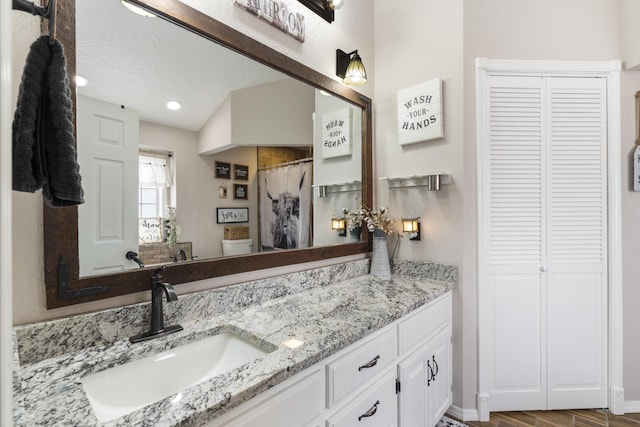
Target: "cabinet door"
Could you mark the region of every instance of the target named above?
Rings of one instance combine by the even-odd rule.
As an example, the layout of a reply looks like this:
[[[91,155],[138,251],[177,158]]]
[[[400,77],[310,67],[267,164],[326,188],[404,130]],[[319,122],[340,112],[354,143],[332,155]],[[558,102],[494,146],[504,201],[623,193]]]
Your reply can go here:
[[[398,377],[401,387],[398,399],[399,411],[399,427],[412,427],[417,426],[434,427],[452,403],[451,385],[452,381],[451,330],[448,326],[442,329],[422,346],[398,364]]]
[[[400,393],[398,395],[399,427],[427,426],[427,400],[426,393],[427,389],[426,384],[426,361],[430,354],[428,346],[424,346],[414,352],[398,364],[398,377],[401,387]]]
[[[435,426],[440,419],[445,413],[452,403],[452,393],[451,389],[452,383],[451,333],[450,328],[445,328],[429,341],[427,357],[425,361],[427,380],[427,423],[423,425],[431,426]]]

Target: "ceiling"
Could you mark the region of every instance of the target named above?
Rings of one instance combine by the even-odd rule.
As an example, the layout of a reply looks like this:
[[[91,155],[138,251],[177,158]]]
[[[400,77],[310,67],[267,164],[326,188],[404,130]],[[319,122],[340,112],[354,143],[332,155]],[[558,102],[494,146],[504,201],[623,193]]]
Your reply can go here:
[[[119,0],[82,0],[76,2],[77,60],[77,72],[89,80],[89,85],[78,89],[78,93],[137,110],[142,120],[194,131],[198,131],[216,109],[232,91],[287,78],[284,74],[276,71],[159,18],[149,18],[137,15],[122,6]],[[179,100],[184,107],[178,111],[167,110],[165,103],[170,100]]]

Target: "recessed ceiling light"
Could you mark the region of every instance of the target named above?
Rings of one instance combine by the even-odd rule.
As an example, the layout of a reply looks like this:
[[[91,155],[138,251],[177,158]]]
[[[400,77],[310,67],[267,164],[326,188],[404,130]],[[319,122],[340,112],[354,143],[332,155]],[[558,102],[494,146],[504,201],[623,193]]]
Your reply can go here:
[[[122,5],[124,6],[131,11],[139,15],[146,17],[156,17],[156,15],[152,13],[147,11],[141,7],[137,5],[133,4],[126,0],[121,0]]]
[[[83,87],[87,85],[88,83],[88,79],[81,75],[76,75],[75,77],[75,81],[76,87]]]
[[[174,100],[170,100],[165,104],[168,109],[176,111],[177,110],[181,109],[182,105],[179,101]]]

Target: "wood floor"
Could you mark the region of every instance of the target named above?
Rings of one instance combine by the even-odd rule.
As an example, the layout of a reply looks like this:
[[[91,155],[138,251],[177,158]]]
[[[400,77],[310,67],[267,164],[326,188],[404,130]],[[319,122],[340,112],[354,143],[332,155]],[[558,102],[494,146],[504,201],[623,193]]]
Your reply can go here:
[[[568,410],[564,411],[535,411],[513,412],[499,412],[491,413],[491,417],[489,422],[465,422],[470,427],[575,427],[640,427],[640,413],[628,414],[621,416],[614,415],[604,410]]]

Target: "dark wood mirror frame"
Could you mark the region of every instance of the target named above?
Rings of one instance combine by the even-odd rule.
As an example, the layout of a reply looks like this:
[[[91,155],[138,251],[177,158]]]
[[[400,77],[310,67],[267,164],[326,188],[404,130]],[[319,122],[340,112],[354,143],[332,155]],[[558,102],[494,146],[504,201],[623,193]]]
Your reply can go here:
[[[372,206],[372,107],[370,99],[249,37],[226,25],[176,0],[129,0],[173,23],[315,87],[324,89],[362,108],[362,174],[363,203]],[[44,246],[44,262],[47,308],[50,309],[149,290],[154,268],[130,270],[125,272],[80,278],[78,254],[78,219],[77,208],[50,208],[45,203],[43,212]],[[363,242],[292,250],[285,252],[270,252],[234,257],[220,258],[168,265],[163,274],[166,281],[177,284],[251,271],[370,252],[371,244],[368,233],[363,233]],[[75,75],[75,0],[58,0],[57,38],[65,45],[69,76]],[[74,82],[71,92],[75,99]]]

